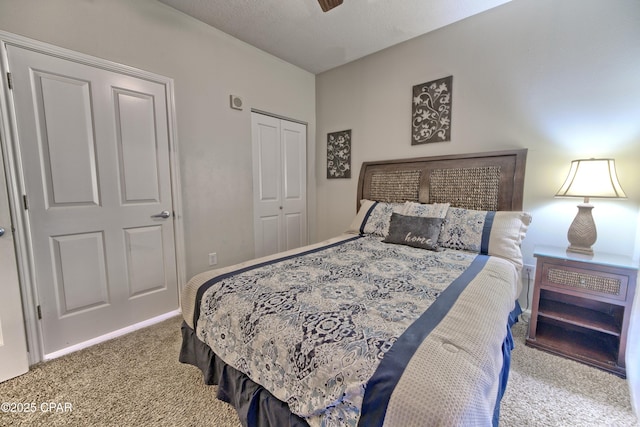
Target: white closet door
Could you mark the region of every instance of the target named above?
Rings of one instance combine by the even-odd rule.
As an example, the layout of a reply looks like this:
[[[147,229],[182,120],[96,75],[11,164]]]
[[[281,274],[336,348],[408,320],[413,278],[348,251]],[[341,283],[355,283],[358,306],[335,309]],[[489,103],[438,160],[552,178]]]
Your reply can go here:
[[[254,191],[254,220],[255,254],[257,258],[308,244],[306,202],[306,126],[301,124],[252,112],[253,175]]]
[[[35,279],[42,318],[41,325],[44,351],[46,355],[171,311],[178,308],[178,295],[169,154],[168,106],[164,84],[9,45],[7,49],[13,87],[18,136],[25,181]]]
[[[298,123],[281,120],[282,173],[282,181],[283,187],[282,191],[283,221],[283,241],[284,245],[280,250],[288,250],[308,244],[307,230],[306,197],[306,126]]]

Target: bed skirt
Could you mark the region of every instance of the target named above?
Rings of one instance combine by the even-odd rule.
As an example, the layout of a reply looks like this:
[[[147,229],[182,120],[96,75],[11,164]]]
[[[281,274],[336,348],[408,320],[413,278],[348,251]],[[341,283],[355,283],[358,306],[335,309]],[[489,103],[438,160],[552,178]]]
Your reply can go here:
[[[184,321],[181,328],[183,339],[179,358],[180,362],[194,365],[202,371],[205,384],[218,386],[216,398],[230,404],[236,409],[242,425],[246,426],[265,427],[274,426],[309,427],[307,422],[303,418],[291,413],[287,404],[274,397],[271,393],[239,371],[224,362],[204,343],[198,339],[194,331]]]
[[[239,371],[228,365],[223,361],[204,343],[197,337],[195,332],[184,321],[181,328],[182,334],[182,344],[179,358],[180,362],[190,364],[198,368],[202,371],[205,384],[218,386],[217,398],[232,405],[236,409],[242,425],[254,427],[284,426],[297,427],[308,427],[308,423],[303,418],[291,413],[287,404],[274,397],[271,393]],[[502,346],[503,362],[497,399],[494,411],[493,426],[498,426],[500,402],[506,388],[509,372],[511,357],[511,350],[515,347],[511,331],[511,326],[516,323],[521,312],[520,306],[516,301],[516,307],[510,314],[507,323],[507,333]]]

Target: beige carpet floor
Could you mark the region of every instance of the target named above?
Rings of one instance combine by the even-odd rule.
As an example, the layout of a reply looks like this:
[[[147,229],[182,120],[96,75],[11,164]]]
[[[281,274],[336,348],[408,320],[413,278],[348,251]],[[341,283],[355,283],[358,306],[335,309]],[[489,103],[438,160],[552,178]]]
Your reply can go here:
[[[18,402],[29,408],[35,403],[36,411],[31,413],[0,412],[0,426],[204,426],[235,427],[240,425],[232,407],[215,399],[215,387],[203,385],[200,371],[191,366],[180,364],[177,360],[180,344],[180,318],[175,318],[116,339],[34,367],[26,375],[0,384],[0,402]],[[509,383],[502,405],[501,426],[635,426],[638,422],[632,412],[628,390],[625,381],[610,374],[524,346],[525,325],[519,324],[513,328],[517,346],[513,353],[513,361]]]

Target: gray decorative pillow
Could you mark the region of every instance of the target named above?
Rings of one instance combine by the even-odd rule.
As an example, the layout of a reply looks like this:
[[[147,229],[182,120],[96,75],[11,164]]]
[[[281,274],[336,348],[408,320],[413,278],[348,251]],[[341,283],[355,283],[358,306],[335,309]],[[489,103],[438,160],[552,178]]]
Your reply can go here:
[[[407,216],[392,212],[388,236],[382,241],[387,243],[400,244],[430,250],[434,251],[438,250],[438,239],[443,219],[441,218],[423,217]]]

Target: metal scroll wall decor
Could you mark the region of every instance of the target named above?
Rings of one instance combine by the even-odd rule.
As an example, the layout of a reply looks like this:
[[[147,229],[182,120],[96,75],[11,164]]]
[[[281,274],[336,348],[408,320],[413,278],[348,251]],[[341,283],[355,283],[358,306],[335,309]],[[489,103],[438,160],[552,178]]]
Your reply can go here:
[[[327,134],[327,179],[338,178],[351,178],[351,130],[332,132]]]
[[[436,142],[450,141],[451,135],[452,79],[452,75],[444,78],[413,86],[412,111],[412,145],[422,144]]]

